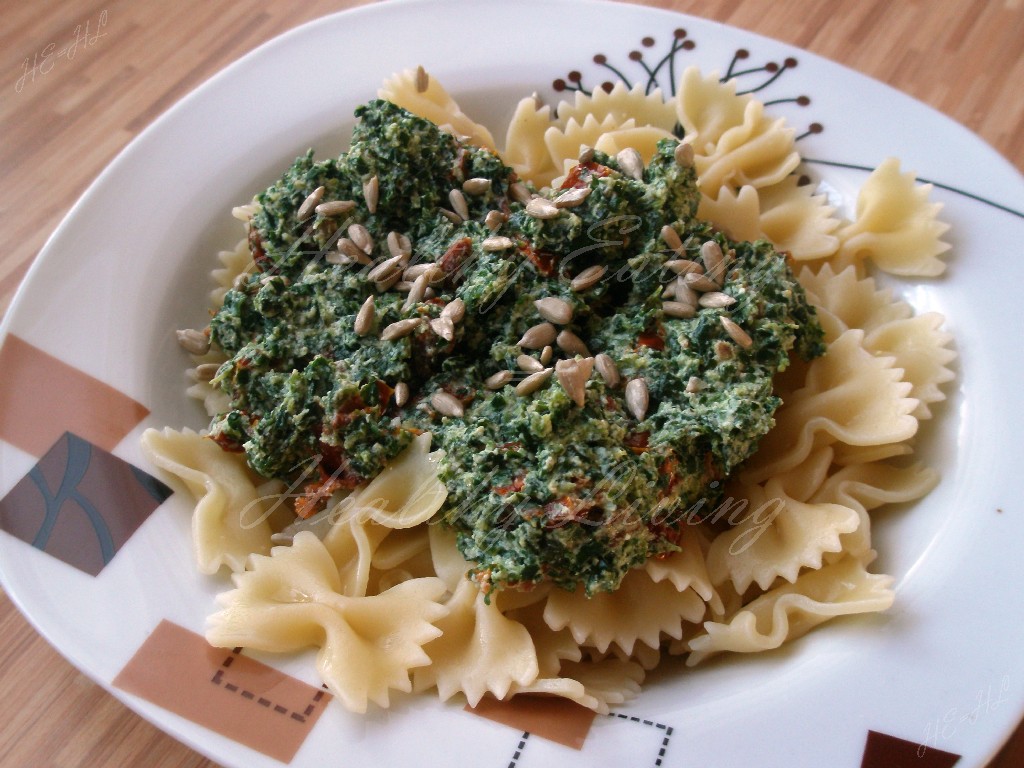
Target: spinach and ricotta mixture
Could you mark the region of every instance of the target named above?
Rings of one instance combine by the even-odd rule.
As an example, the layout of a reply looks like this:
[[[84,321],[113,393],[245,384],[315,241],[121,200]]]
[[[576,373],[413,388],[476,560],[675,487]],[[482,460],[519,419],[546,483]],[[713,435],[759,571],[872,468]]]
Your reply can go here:
[[[664,139],[646,166],[630,151],[613,156],[587,150],[557,189],[538,191],[525,184],[493,152],[473,146],[384,100],[360,106],[350,148],[336,159],[302,156],[257,199],[248,237],[256,268],[231,289],[210,324],[211,341],[229,357],[213,380],[230,398],[230,408],[213,419],[210,434],[224,450],[240,451],[259,475],[305,484],[295,512],[307,517],[333,494],[368,481],[424,430],[444,453],[441,478],[450,493],[434,524],[450,525],[484,592],[550,582],[564,589],[614,590],[628,570],[657,555],[672,552],[695,503],[710,509],[726,476],[751,455],[774,421],[773,377],[797,354],[807,360],[823,352],[822,331],[785,259],[766,242],[733,242],[695,218],[699,195],[691,158],[676,140]]]

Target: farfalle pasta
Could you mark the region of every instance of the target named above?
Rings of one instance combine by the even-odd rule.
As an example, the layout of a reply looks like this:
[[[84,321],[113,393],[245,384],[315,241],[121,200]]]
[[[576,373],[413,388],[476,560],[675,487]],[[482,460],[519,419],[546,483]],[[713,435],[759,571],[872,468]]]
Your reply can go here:
[[[482,495],[454,500],[442,477],[442,454],[428,429],[417,432],[370,478],[301,462],[303,488],[262,479],[224,432],[146,431],[142,447],[154,464],[179,479],[195,500],[193,523],[197,567],[207,574],[230,570],[234,588],[222,594],[206,635],[211,644],[286,653],[314,646],[324,684],[352,712],[390,704],[390,691],[436,691],[440,699],[556,695],[604,713],[638,694],[643,678],[667,654],[685,655],[690,666],[716,654],[770,651],[836,616],[885,610],[894,600],[891,577],[872,573],[871,513],[881,505],[921,499],[937,482],[936,472],[913,462],[913,437],[953,377],[951,340],[936,312],[919,315],[869,276],[868,264],[899,275],[931,276],[942,272],[943,225],[924,188],[888,160],[864,183],[853,222],[842,221],[822,194],[797,182],[794,132],[734,83],[688,68],[674,96],[618,85],[552,107],[531,96],[518,102],[499,154],[524,200],[543,200],[546,186],[567,184],[582,157],[600,156],[626,174],[630,163],[655,164],[682,133],[676,159],[695,168],[701,195],[696,218],[731,241],[769,241],[795,264],[799,285],[820,319],[825,353],[813,360],[793,360],[764,395],[781,398],[771,427],[752,456],[735,468],[718,500],[646,510],[648,522],[676,530],[672,547],[630,568],[613,591],[566,589],[543,579],[496,591],[460,550],[450,516],[484,504]],[[468,116],[441,84],[422,69],[408,69],[385,80],[379,95],[474,145],[494,149],[491,132]],[[182,342],[192,354],[192,394],[214,415],[226,408],[217,380],[233,365],[221,350],[188,333]],[[526,369],[519,387],[534,387],[543,373],[565,389],[551,412],[585,401],[589,378],[573,389],[580,365],[612,381],[606,362],[580,348],[574,364]],[[249,239],[221,256],[210,301],[216,311],[268,256]],[[338,234],[334,264],[372,268],[378,284],[393,279],[382,261],[372,262],[359,228]],[[348,393],[333,405],[346,424],[373,410],[376,399],[408,398],[401,385]],[[473,200],[493,190],[477,181],[448,196],[444,217],[462,222],[483,214]],[[564,301],[548,305],[537,349],[584,342],[565,337]],[[355,322],[357,330],[372,327],[373,301],[351,314],[323,302],[314,308],[325,323]],[[694,257],[673,228],[645,258]],[[458,309],[429,315],[431,332],[450,342]],[[449,390],[423,406],[457,419],[463,404]],[[681,261],[679,279],[651,285],[682,304],[689,289]],[[754,340],[723,315],[729,356]],[[292,376],[274,383],[283,402],[317,383]],[[423,301],[439,276],[423,270],[404,287]],[[502,476],[493,482],[499,496],[514,500],[527,480]],[[261,281],[260,302],[273,303],[283,285],[271,274]],[[651,393],[632,388],[625,405],[641,415]],[[259,200],[233,211],[247,225],[261,211]],[[701,377],[687,372],[678,384],[697,399]],[[327,191],[313,189],[302,202],[310,216]],[[361,186],[368,206],[377,206],[378,180]],[[301,425],[303,411],[276,409],[274,417]],[[509,241],[490,240],[496,270]],[[648,449],[642,438],[631,434],[626,443],[638,455]],[[399,259],[407,246],[396,236],[390,259]],[[532,202],[538,218],[553,216],[544,203]],[[567,503],[560,508],[567,520],[583,513]],[[444,258],[457,262],[466,256],[449,248]],[[515,350],[533,349],[525,335]],[[550,432],[550,416],[534,425]]]

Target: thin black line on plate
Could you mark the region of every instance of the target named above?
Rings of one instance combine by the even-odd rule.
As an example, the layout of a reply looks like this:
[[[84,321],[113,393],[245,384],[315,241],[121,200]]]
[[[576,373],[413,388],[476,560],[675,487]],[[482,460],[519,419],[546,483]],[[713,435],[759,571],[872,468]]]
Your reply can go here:
[[[1024,220],[1024,211],[1017,210],[1010,207],[959,188],[926,178],[920,177],[916,180],[960,195],[1010,214]],[[807,163],[864,171],[869,173],[875,170],[872,166],[809,158],[802,158],[802,162]]]

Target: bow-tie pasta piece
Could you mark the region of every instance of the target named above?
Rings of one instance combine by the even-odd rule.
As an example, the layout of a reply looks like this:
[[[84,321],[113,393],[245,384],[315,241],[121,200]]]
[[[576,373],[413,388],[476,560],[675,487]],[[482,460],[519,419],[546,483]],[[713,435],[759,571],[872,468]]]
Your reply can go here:
[[[949,249],[949,244],[942,241],[941,236],[949,229],[949,225],[937,219],[942,204],[928,202],[932,184],[917,185],[914,173],[901,174],[898,160],[890,158],[886,160],[870,175],[858,194],[855,221],[838,232],[842,245],[837,259],[843,264],[855,263],[868,257],[881,269],[892,274],[907,276],[937,276],[944,272],[946,265],[938,257]]]
[[[935,470],[919,465],[897,466],[879,461],[844,466],[826,480],[813,497],[814,503],[833,503],[846,506],[856,511],[861,522],[853,532],[842,535],[843,552],[855,557],[867,557],[871,550],[869,512],[883,505],[909,502],[923,497],[935,487],[939,478]]]
[[[678,124],[675,103],[666,100],[661,90],[656,88],[648,93],[642,83],[629,88],[620,80],[609,90],[600,87],[590,94],[579,91],[575,91],[573,104],[563,100],[556,110],[558,120],[563,126],[571,119],[581,124],[589,115],[602,122],[608,115],[620,125],[631,119],[638,126],[650,126],[665,132],[672,132]]]
[[[838,441],[853,445],[879,445],[907,440],[916,433],[918,421],[911,415],[919,404],[909,396],[911,385],[901,381],[902,371],[893,367],[893,358],[876,357],[862,347],[863,331],[850,329],[829,346],[826,354],[812,362],[808,369],[806,385],[792,394],[776,414],[776,427],[761,440],[759,450],[743,473],[744,482],[760,483],[779,473],[790,470],[805,460],[814,447]]]
[[[890,289],[878,289],[873,278],[859,276],[855,267],[850,266],[837,270],[827,262],[816,270],[808,266],[799,271],[798,278],[817,310],[826,334],[826,342],[832,343],[845,331],[851,329],[871,330],[887,322],[912,317],[912,308],[907,303],[895,300]]]
[[[317,666],[324,682],[345,707],[354,712],[365,712],[370,701],[382,707],[389,706],[389,690],[411,691],[410,671],[431,662],[422,647],[441,634],[436,624],[448,611],[438,600],[445,592],[444,584],[436,577],[406,581],[381,594],[369,597],[348,597],[340,593],[341,586],[333,558],[313,532],[298,532],[291,546],[274,547],[269,556],[253,556],[249,570],[233,576],[236,588],[217,597],[222,609],[211,617],[206,640],[218,647],[246,647],[269,652],[293,652],[310,646],[318,647]]]
[[[210,439],[190,430],[177,431],[167,428],[161,431],[149,429],[144,432],[141,442],[142,450],[151,463],[183,481],[196,503],[192,518],[192,534],[198,568],[202,573],[213,574],[223,565],[236,572],[243,570],[249,553],[265,553],[270,550],[272,530],[268,521],[269,503],[272,499],[262,498],[241,454],[225,452]]]
[[[627,653],[631,653],[637,639],[656,648],[663,633],[676,638],[681,635],[683,622],[699,622],[705,614],[705,603],[693,589],[679,591],[669,580],[655,582],[643,568],[631,571],[623,580],[618,590],[612,593],[600,592],[588,597],[581,589],[572,593],[562,590],[554,590],[549,594],[543,618],[551,628],[557,630],[568,628],[577,642],[605,652],[613,641]]]
[[[738,95],[735,79],[722,83],[718,73],[713,71],[705,77],[697,67],[689,67],[683,72],[675,101],[678,121],[684,129],[684,140],[692,145],[697,156],[712,154],[715,146],[725,132],[743,123],[746,108],[752,97],[746,94]]]
[[[505,148],[501,154],[503,161],[512,168],[520,179],[542,186],[561,172],[561,165],[556,165],[545,142],[545,133],[552,126],[550,106],[540,104],[535,97],[528,97],[519,101],[507,129]]]
[[[786,494],[776,478],[762,486],[739,487],[740,497],[731,501],[742,506],[743,514],[738,523],[714,539],[708,555],[708,569],[716,585],[730,579],[738,593],[744,593],[753,582],[762,590],[767,590],[778,577],[794,583],[802,569],[820,569],[824,554],[842,551],[841,535],[856,530],[860,519],[854,509],[834,503],[806,503],[797,501]]]
[[[794,148],[794,129],[787,127],[784,119],[773,120],[764,115],[763,105],[755,100],[746,105],[743,124],[726,130],[716,144],[712,153],[694,158],[702,193],[716,199],[723,188],[730,187],[735,189],[747,184],[757,188],[779,183],[798,166],[800,159]]]
[[[384,82],[378,92],[378,96],[432,122],[436,125],[458,137],[468,137],[468,141],[477,146],[496,151],[496,147],[493,137],[487,128],[468,117],[439,81],[421,69],[409,68],[395,74]]]
[[[730,239],[740,241],[755,241],[764,237],[761,227],[760,198],[757,190],[753,186],[745,185],[736,190],[726,187],[721,189],[716,199],[706,196],[701,197],[698,207],[697,215],[699,219],[710,222],[727,235]]]
[[[839,239],[836,234],[841,222],[835,216],[835,207],[828,205],[827,196],[814,193],[814,188],[811,184],[800,185],[797,177],[791,175],[776,184],[759,190],[761,214],[759,224],[761,230],[779,251],[787,252],[795,261],[808,261],[826,258],[835,253],[839,246]]]
[[[837,563],[803,573],[794,584],[786,584],[764,593],[746,605],[725,622],[705,622],[706,633],[690,640],[691,653],[686,662],[691,667],[714,654],[726,651],[741,652],[756,652],[777,648],[784,642],[800,637],[815,626],[838,616],[887,610],[892,604],[894,594],[890,587],[893,580],[890,576],[869,574],[861,560],[853,557],[846,557]]]
[[[522,624],[503,615],[494,601],[488,602],[474,582],[464,578],[446,605],[449,614],[436,623],[443,634],[424,647],[431,663],[414,672],[416,691],[422,691],[436,686],[441,699],[446,700],[461,691],[471,706],[475,706],[486,692],[500,699],[505,698],[513,684],[527,685],[536,680],[539,673],[537,657],[530,634]]]

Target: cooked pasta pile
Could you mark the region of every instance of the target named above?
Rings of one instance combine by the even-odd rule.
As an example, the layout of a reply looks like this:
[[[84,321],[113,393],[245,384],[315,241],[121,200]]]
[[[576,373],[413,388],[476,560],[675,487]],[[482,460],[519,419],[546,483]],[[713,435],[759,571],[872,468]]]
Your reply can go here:
[[[789,255],[826,332],[827,354],[809,363],[795,362],[775,383],[784,404],[754,457],[731,479],[719,507],[687,519],[678,552],[631,571],[617,591],[589,596],[541,586],[526,592],[506,590],[484,599],[449,531],[432,522],[446,499],[428,433],[421,436],[379,476],[312,519],[294,522],[287,489],[254,476],[243,460],[192,430],[147,430],[143,447],[152,462],[180,479],[196,499],[193,530],[198,567],[207,575],[230,570],[235,587],[221,595],[206,636],[213,645],[284,653],[315,645],[319,671],[333,694],[351,711],[364,712],[370,702],[386,708],[390,691],[436,691],[444,701],[460,693],[473,706],[485,695],[554,694],[602,712],[638,694],[644,675],[666,654],[684,654],[691,665],[717,653],[771,650],[835,616],[883,610],[893,603],[892,578],[872,572],[871,512],[882,505],[922,498],[937,482],[936,472],[913,461],[913,438],[952,375],[951,340],[936,313],[917,314],[871,278],[871,267],[904,277],[941,274],[944,226],[924,187],[892,159],[882,163],[861,188],[853,221],[844,220],[812,186],[797,184],[794,130],[764,114],[764,105],[711,75],[688,69],[675,98],[618,86],[550,108],[527,97],[516,108],[500,155],[523,178],[539,186],[558,185],[586,145],[611,154],[632,146],[648,161],[657,142],[681,123],[694,154],[702,197],[699,215],[736,240],[768,239]],[[489,130],[471,120],[437,81],[411,69],[386,80],[378,95],[484,147],[497,147]],[[236,277],[252,267],[245,241],[222,256],[211,303],[216,308]],[[190,390],[212,414],[220,410],[222,395],[200,380]],[[195,359],[196,367],[223,362],[214,350]]]

